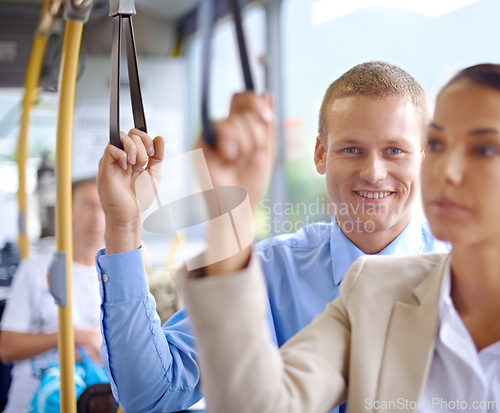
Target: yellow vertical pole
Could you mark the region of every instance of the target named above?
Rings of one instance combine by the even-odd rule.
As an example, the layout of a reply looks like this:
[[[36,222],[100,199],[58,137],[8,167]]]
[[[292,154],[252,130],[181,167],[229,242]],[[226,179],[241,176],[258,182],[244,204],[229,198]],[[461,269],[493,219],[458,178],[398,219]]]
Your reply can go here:
[[[28,223],[26,175],[27,165],[29,154],[29,130],[32,110],[38,97],[38,88],[41,69],[47,42],[47,34],[38,32],[35,36],[25,76],[24,94],[22,106],[22,110],[20,130],[17,149],[17,158],[19,182],[17,197],[18,201],[18,211],[19,215],[18,220],[19,231],[18,236],[18,243],[21,254],[21,258],[28,258],[30,251],[30,242],[28,234]]]
[[[60,6],[59,2],[48,0],[44,0],[42,6],[42,11],[37,32],[35,36],[26,71],[25,77],[20,130],[17,148],[18,180],[18,190],[17,194],[18,204],[18,243],[21,254],[21,258],[27,258],[30,253],[30,242],[28,234],[28,221],[26,175],[27,165],[29,154],[29,131],[31,116],[31,112],[38,98],[40,74],[48,38],[48,31],[52,25],[54,17],[57,13]]]
[[[57,208],[56,233],[57,251],[66,253],[66,289],[67,305],[59,307],[59,324],[58,347],[61,372],[61,390],[60,394],[61,402],[61,412],[68,413],[76,413],[76,401],[74,377],[75,354],[74,333],[72,319],[72,205],[71,187],[72,177],[71,171],[72,151],[72,133],[74,113],[74,106],[79,57],[84,21],[67,20],[65,29],[61,59],[61,70],[59,82],[59,95],[56,158],[57,170],[56,174],[57,192]]]

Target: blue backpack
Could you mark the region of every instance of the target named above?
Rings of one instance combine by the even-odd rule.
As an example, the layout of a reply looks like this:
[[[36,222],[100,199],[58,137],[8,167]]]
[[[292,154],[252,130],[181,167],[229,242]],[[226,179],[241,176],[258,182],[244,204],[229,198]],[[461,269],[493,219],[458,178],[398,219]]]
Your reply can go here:
[[[40,385],[37,390],[31,403],[30,412],[35,413],[60,413],[60,371],[59,364],[54,364],[48,368],[42,373]],[[100,383],[109,383],[109,379],[103,366],[98,365],[87,355],[83,349],[79,349],[82,361],[77,363],[76,362],[74,375],[76,400],[88,386]]]

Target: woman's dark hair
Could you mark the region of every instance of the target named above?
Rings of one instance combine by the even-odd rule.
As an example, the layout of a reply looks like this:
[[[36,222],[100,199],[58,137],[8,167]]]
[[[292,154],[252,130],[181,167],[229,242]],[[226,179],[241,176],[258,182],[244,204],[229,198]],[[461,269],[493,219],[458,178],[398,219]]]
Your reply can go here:
[[[440,93],[455,82],[463,79],[467,79],[479,84],[499,90],[500,90],[500,64],[484,63],[468,67],[459,72],[442,88]]]

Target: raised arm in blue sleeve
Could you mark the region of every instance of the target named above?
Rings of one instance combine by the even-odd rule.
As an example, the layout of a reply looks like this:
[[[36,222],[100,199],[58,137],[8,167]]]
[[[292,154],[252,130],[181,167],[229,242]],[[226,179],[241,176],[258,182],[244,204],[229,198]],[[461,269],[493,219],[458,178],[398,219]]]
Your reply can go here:
[[[163,328],[156,312],[156,303],[149,291],[141,249],[135,251],[106,255],[102,249],[96,256],[96,261],[102,301],[101,308],[101,326],[103,337],[103,346],[101,350],[101,357],[109,375],[113,394],[125,412],[172,412],[185,409],[198,401],[202,397],[199,387],[199,372],[195,358],[194,339],[185,313],[182,311],[173,316]]]

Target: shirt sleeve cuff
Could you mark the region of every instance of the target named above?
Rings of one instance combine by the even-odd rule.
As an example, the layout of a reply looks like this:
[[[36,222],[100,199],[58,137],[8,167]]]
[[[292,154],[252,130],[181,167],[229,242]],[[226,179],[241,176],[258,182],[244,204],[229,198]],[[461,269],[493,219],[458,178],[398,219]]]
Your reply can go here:
[[[136,250],[112,254],[106,254],[104,249],[100,250],[96,255],[96,266],[102,302],[119,301],[142,297],[148,294],[149,290],[148,282],[144,264],[142,248]]]

